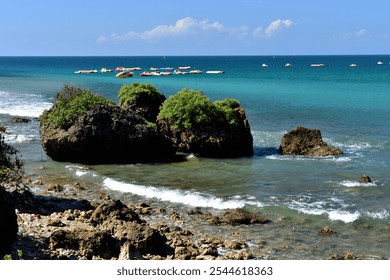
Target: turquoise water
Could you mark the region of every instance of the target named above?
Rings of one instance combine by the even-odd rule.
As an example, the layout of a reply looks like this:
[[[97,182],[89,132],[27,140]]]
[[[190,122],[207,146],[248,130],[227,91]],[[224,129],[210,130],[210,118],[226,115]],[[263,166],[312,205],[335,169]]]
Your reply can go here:
[[[125,200],[132,197],[151,198],[180,207],[201,206],[216,210],[238,207],[245,207],[264,213],[275,222],[269,226],[269,238],[275,237],[275,230],[290,235],[311,232],[304,240],[313,247],[329,243],[327,248],[345,248],[362,255],[377,255],[390,258],[390,143],[390,56],[244,56],[206,57],[0,57],[0,123],[9,126],[7,140],[18,147],[26,163],[26,170],[32,170],[35,165],[43,165],[81,181],[98,183]],[[231,97],[238,99],[246,111],[254,139],[255,156],[248,158],[220,160],[190,157],[185,162],[153,165],[98,165],[87,171],[69,163],[55,163],[45,156],[40,147],[37,118],[28,124],[10,124],[10,115],[37,117],[43,110],[51,106],[55,92],[61,89],[65,83],[86,87],[116,101],[116,95],[121,86],[137,81],[153,84],[167,97],[183,88],[202,90],[213,100]],[[282,135],[298,125],[320,129],[325,141],[344,150],[344,155],[336,157],[316,158],[281,156],[277,152]],[[151,67],[176,67],[188,65],[204,72],[200,75],[174,75],[166,77],[140,77],[138,71],[133,78],[117,79],[114,73],[99,73],[102,67],[114,69],[119,66],[138,67],[147,70]],[[331,249],[302,251],[292,249],[274,256],[278,258],[321,258]],[[340,234],[330,240],[318,240],[317,230],[326,224],[337,230]],[[368,184],[358,183],[359,176],[368,174],[374,181]],[[97,69],[98,74],[73,74],[78,69]],[[226,74],[218,75],[204,74],[208,70],[223,70]],[[311,67],[311,63],[324,63],[325,67]],[[285,63],[291,63],[293,67],[285,67]],[[353,62],[357,67],[349,67]]]

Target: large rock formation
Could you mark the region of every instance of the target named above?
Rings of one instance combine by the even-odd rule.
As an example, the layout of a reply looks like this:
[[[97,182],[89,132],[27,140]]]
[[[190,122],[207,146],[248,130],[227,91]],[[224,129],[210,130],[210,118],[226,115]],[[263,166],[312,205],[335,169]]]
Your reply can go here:
[[[191,153],[206,157],[214,157],[221,158],[251,156],[253,155],[253,139],[248,121],[245,114],[245,110],[241,106],[238,101],[229,98],[222,101],[217,101],[213,103],[200,91],[188,90],[184,89],[164,102],[157,120],[157,124],[161,133],[173,142],[180,152]]]
[[[58,128],[41,124],[40,128],[42,145],[44,150],[53,160],[86,163],[116,163],[162,161],[167,160],[176,152],[173,148],[171,143],[159,134],[156,127],[147,123],[144,118],[134,112],[118,106],[106,104],[108,105],[101,105],[96,109],[89,111],[78,117],[68,129]]]
[[[294,129],[285,134],[282,138],[280,146],[280,153],[283,155],[293,155],[316,156],[328,156],[339,155],[343,153],[341,150],[335,147],[329,147],[322,139],[321,132],[316,129],[311,129],[298,126]]]

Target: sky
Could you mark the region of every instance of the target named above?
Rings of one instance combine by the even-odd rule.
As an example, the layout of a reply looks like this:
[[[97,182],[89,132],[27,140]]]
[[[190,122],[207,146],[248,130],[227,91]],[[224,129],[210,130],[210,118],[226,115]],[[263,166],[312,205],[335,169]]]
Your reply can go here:
[[[67,0],[63,1],[43,0],[0,0],[0,56],[106,56],[179,55],[321,55],[344,54],[390,54],[390,0],[247,0],[197,0],[193,1],[177,0],[118,1],[100,0],[87,1],[83,0]]]

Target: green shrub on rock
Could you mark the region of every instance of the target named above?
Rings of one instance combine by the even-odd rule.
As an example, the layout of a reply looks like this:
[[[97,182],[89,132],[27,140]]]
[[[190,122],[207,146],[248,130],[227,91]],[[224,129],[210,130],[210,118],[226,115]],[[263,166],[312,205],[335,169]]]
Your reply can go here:
[[[74,122],[78,117],[87,111],[92,110],[103,104],[114,104],[114,102],[107,99],[101,96],[95,94],[86,89],[81,88],[68,85],[65,85],[61,91],[57,93],[54,105],[49,111],[44,111],[40,118],[41,124],[44,125],[51,125],[58,128],[68,129]]]
[[[207,96],[201,91],[182,89],[182,90],[168,98],[162,105],[158,118],[163,119],[175,129],[181,128],[182,129],[190,129],[198,127],[209,127],[221,121],[222,115],[215,104],[213,104]]]
[[[138,83],[136,82],[129,85],[123,85],[119,91],[118,93],[119,101],[119,105],[122,106],[127,106],[131,104],[133,100],[134,100],[141,95],[147,95],[151,98],[158,99],[161,97],[161,93],[159,92],[157,88],[149,84],[143,83]]]

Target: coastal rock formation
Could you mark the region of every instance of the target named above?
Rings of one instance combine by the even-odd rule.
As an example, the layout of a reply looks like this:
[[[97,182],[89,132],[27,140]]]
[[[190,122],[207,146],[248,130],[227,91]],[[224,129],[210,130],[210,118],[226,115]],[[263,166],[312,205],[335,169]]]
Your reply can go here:
[[[335,147],[329,147],[322,139],[321,132],[316,129],[311,129],[298,126],[294,129],[285,134],[282,138],[279,150],[282,155],[293,155],[316,156],[330,156],[343,154],[341,150]]]
[[[226,223],[234,225],[241,224],[252,224],[259,223],[263,224],[271,222],[270,221],[270,220],[259,216],[246,210],[241,208],[237,208],[237,209],[230,210],[224,213],[219,219],[221,223]]]
[[[156,127],[149,124],[140,116],[134,112],[114,105],[106,104],[86,112],[76,119],[72,125],[67,129],[59,128],[52,128],[51,126],[41,125],[40,129],[42,146],[47,155],[54,160],[84,163],[117,163],[161,161],[168,160],[176,152],[171,143],[159,134]]]
[[[16,239],[18,230],[17,217],[15,213],[15,208],[13,204],[10,199],[9,195],[1,185],[0,188],[0,256],[7,252],[12,244]]]
[[[359,183],[371,183],[372,181],[370,177],[366,175],[364,175],[359,178]]]
[[[240,106],[239,102],[233,99],[227,99],[212,103],[201,91],[184,90],[171,97],[164,102],[157,120],[157,125],[160,132],[167,139],[173,141],[179,152],[192,153],[200,156],[222,158],[249,156],[253,156],[253,138],[250,129],[249,123],[246,117],[245,110]]]

